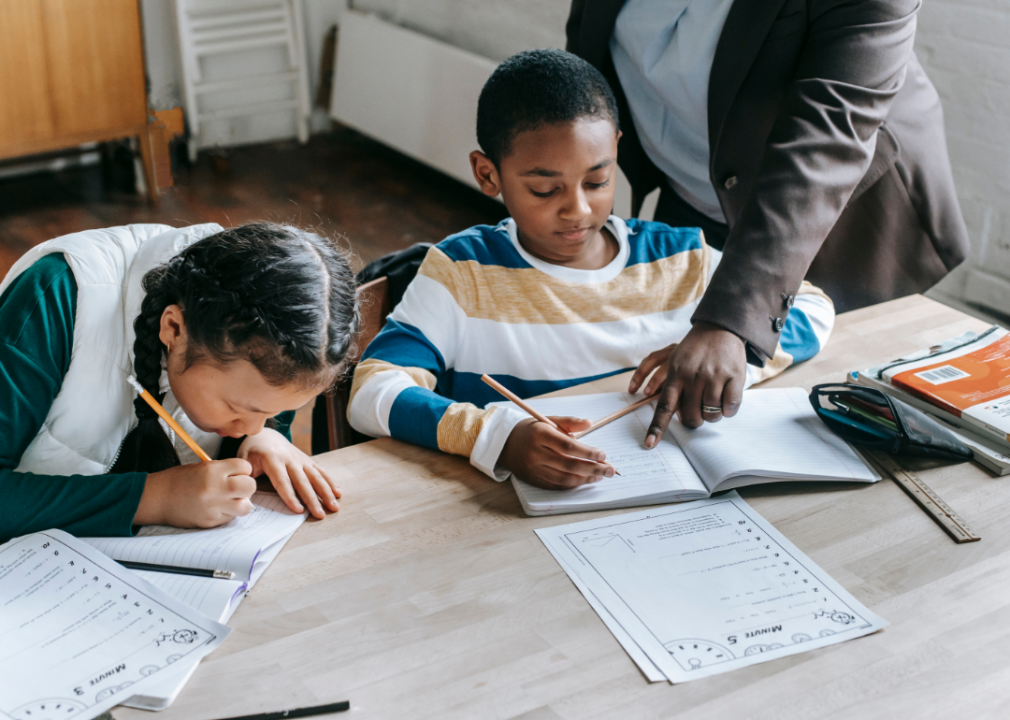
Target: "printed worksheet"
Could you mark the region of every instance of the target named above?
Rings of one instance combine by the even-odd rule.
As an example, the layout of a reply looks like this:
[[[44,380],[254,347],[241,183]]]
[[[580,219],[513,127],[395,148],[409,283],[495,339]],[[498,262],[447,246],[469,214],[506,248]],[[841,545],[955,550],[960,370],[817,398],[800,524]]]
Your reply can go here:
[[[214,650],[230,630],[138,578],[90,546],[61,531],[51,530],[14,539],[0,547],[0,712],[19,720],[54,717],[91,719],[173,672],[177,664],[195,661]]]
[[[888,625],[864,607],[733,492],[720,497],[538,530],[538,535],[568,574],[578,576],[578,587],[586,588],[671,682],[685,682],[866,635]]]

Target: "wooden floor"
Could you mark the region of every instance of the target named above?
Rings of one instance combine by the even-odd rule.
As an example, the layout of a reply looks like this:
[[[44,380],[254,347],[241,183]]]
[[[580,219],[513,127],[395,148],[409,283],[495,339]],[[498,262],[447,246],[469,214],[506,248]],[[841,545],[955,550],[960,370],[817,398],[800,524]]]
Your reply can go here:
[[[418,242],[436,242],[453,233],[479,223],[494,223],[506,216],[504,206],[443,175],[349,129],[337,127],[331,133],[313,137],[307,145],[288,142],[234,148],[225,159],[213,159],[203,152],[195,165],[176,170],[176,186],[165,191],[157,208],[137,194],[109,191],[99,165],[0,180],[0,278],[27,249],[50,238],[82,230],[135,223],[163,223],[180,226],[212,221],[227,226],[258,220],[293,223],[339,239],[354,255],[355,270],[379,256]],[[309,413],[302,411],[295,426],[296,444],[308,450]]]

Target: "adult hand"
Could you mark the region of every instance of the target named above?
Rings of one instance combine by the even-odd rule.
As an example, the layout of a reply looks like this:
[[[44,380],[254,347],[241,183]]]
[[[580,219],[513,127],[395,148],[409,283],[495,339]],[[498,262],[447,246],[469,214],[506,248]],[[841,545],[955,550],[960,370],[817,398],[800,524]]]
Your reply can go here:
[[[208,528],[223,524],[238,516],[245,516],[252,511],[251,495],[256,491],[256,483],[252,476],[252,466],[245,459],[230,459],[182,465],[148,475],[134,521],[138,525],[161,524],[187,528],[191,527]]]
[[[339,510],[340,489],[336,481],[324,469],[275,430],[265,428],[255,435],[246,437],[236,454],[251,463],[254,478],[264,473],[269,477],[274,488],[285,503],[293,512],[303,512],[306,505],[314,518],[323,519],[327,511],[334,512]]]
[[[634,393],[653,369],[657,370],[644,389],[642,394],[649,395],[662,389],[653,420],[647,432],[645,446],[650,449],[657,444],[675,413],[686,427],[698,427],[704,422],[716,422],[725,417],[732,417],[738,411],[746,376],[746,354],[744,341],[734,334],[718,326],[699,322],[694,325],[682,342],[651,354],[642,363],[633,375],[628,391]],[[718,412],[704,408],[722,408]]]
[[[614,468],[605,462],[606,456],[604,452],[580,442],[567,434],[588,429],[592,423],[588,420],[569,417],[550,417],[564,432],[559,431],[544,423],[531,419],[521,421],[513,429],[499,457],[499,464],[527,483],[547,489],[563,490],[598,481],[614,475]]]

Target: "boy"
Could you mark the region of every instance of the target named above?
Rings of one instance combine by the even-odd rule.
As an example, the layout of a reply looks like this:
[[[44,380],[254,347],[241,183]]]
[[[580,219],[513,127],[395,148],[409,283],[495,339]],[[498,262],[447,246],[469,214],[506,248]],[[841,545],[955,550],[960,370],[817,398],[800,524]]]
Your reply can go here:
[[[478,104],[477,135],[481,150],[470,153],[473,174],[485,195],[500,195],[512,217],[495,227],[478,226],[448,238],[429,251],[418,274],[355,370],[348,419],[357,430],[373,436],[388,436],[469,457],[472,465],[500,481],[512,474],[537,486],[563,490],[614,475],[602,452],[511,407],[481,409],[501,397],[479,380],[484,372],[525,398],[638,367],[628,390],[636,392],[653,368],[661,368],[642,390],[648,394],[660,389],[669,350],[690,330],[690,318],[721,255],[706,245],[700,230],[611,217],[617,173],[618,115],[615,100],[603,76],[585,61],[557,49],[520,53],[500,64],[483,89]],[[748,367],[748,384],[766,378],[820,351],[834,322],[833,305],[823,293],[804,282],[788,317],[777,356],[762,369]],[[554,422],[569,433],[585,429],[591,421],[558,416]]]

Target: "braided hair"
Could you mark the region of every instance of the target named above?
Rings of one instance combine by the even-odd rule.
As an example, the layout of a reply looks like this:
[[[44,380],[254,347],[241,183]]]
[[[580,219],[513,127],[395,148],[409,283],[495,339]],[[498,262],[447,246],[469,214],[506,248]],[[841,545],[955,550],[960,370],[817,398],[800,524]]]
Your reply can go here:
[[[168,305],[181,306],[188,337],[185,362],[187,368],[205,355],[223,364],[242,359],[250,361],[269,383],[281,386],[297,383],[305,388],[330,387],[338,377],[359,323],[353,274],[344,254],[327,239],[296,227],[266,223],[255,223],[228,229],[193,244],[143,277],[144,300],[135,322],[134,373],[143,387],[161,402],[160,382],[166,347],[160,340],[161,318]],[[179,459],[155,412],[139,397],[134,402],[139,424],[126,438],[111,472],[156,472],[179,464]]]

